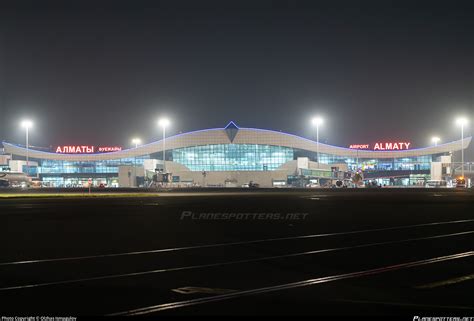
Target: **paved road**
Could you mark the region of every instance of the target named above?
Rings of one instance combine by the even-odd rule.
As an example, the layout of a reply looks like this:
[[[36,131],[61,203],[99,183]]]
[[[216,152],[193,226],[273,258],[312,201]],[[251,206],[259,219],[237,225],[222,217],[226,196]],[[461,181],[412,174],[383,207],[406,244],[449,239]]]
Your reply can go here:
[[[143,314],[147,315],[244,314],[384,314],[473,316],[474,264],[474,194],[468,191],[454,190],[383,190],[360,191],[319,190],[291,192],[284,191],[163,193],[156,197],[129,198],[125,197],[82,199],[76,198],[0,199],[1,248],[0,269],[0,315],[76,315]]]

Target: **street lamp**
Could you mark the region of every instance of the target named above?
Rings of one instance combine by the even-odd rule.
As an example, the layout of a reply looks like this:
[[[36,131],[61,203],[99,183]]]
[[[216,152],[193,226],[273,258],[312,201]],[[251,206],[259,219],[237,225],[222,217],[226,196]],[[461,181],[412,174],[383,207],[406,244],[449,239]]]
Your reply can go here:
[[[29,130],[33,125],[32,121],[28,120],[23,120],[21,123],[21,125],[24,129],[25,127],[26,137],[26,163],[27,175],[29,175]]]
[[[158,122],[159,126],[162,127],[163,131],[163,173],[166,173],[165,154],[166,146],[166,126],[167,128],[170,124],[170,123],[169,119],[165,118],[161,118]]]
[[[133,138],[132,140],[132,144],[136,145],[135,146],[136,149],[140,143],[141,145],[141,139],[139,138]],[[135,166],[139,165],[137,163],[137,157],[135,156],[134,158]]]
[[[432,137],[431,141],[433,142],[435,146],[437,146],[439,141],[442,140],[438,137],[434,136],[435,137]]]
[[[319,169],[319,126],[322,125],[323,121],[324,120],[320,117],[315,117],[312,119],[312,123],[315,127],[316,125],[316,132],[317,150],[317,165]]]
[[[461,117],[456,120],[456,124],[461,127],[461,155],[462,171],[461,169],[462,175],[461,173],[463,180],[464,178],[464,141],[463,143],[464,137],[464,126],[466,126],[468,122],[467,118]]]
[[[136,145],[135,146],[136,149],[140,143],[141,145],[141,139],[137,138],[133,138],[132,140],[132,144]]]

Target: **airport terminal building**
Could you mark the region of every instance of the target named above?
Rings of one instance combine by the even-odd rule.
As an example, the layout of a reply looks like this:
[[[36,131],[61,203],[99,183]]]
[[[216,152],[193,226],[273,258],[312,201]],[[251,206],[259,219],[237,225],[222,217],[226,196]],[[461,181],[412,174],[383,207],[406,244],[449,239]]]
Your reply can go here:
[[[386,185],[407,185],[420,184],[430,179],[441,179],[454,173],[451,164],[451,154],[469,146],[472,137],[435,146],[413,149],[410,142],[387,142],[351,145],[347,148],[328,145],[290,134],[269,130],[239,127],[231,121],[226,127],[200,130],[167,137],[165,145],[162,140],[128,149],[115,146],[60,146],[47,150],[3,142],[4,151],[0,158],[0,166],[7,167],[12,171],[29,172],[30,176],[35,177],[46,186],[63,187],[82,186],[90,180],[96,185],[103,184],[110,187],[150,186],[163,173],[168,173],[169,184],[180,186],[210,186],[239,187],[252,181],[263,187],[298,186],[313,182],[320,185],[329,184],[335,180],[347,180],[358,171],[365,180],[375,179]],[[163,149],[164,145],[166,161],[163,164]],[[26,155],[30,159],[26,167]]]

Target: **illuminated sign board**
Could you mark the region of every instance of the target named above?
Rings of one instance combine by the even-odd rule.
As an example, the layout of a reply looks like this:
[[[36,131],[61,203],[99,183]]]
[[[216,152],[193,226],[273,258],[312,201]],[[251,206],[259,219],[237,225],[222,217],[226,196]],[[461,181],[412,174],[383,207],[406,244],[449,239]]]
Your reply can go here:
[[[83,145],[67,145],[63,146],[57,146],[56,151],[56,153],[69,154],[86,154],[97,153],[95,152],[101,153],[121,151],[123,147],[115,146],[101,146],[95,147],[97,146]]]
[[[354,149],[369,149],[369,144],[353,144],[349,146],[349,148]]]
[[[106,146],[104,147],[100,146],[102,147],[97,147],[97,151],[100,152],[112,152],[121,151],[122,149],[122,147],[114,146]]]
[[[410,149],[411,142],[379,142],[374,144],[372,148],[370,148],[370,144],[351,144],[348,148],[355,149],[364,149],[366,150],[371,149],[375,151],[385,151],[402,150],[406,150]]]
[[[384,142],[386,143],[376,143],[374,147],[374,150],[408,150],[411,144],[410,142],[392,142],[394,143],[388,142]]]

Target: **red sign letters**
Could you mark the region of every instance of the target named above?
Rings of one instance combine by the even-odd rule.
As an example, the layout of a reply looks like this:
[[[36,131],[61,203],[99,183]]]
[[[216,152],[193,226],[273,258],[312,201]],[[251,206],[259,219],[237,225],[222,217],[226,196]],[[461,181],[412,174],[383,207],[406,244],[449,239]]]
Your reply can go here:
[[[123,147],[115,146],[98,146],[100,147],[86,145],[82,145],[78,146],[74,145],[66,145],[64,146],[58,146],[56,149],[56,153],[69,154],[88,154],[95,153],[96,151],[100,153],[111,152],[121,151]]]
[[[375,151],[385,151],[402,150],[406,150],[410,149],[411,142],[377,142],[379,143],[375,143],[372,149]],[[355,149],[370,149],[370,145],[368,144],[351,144],[348,148]]]

